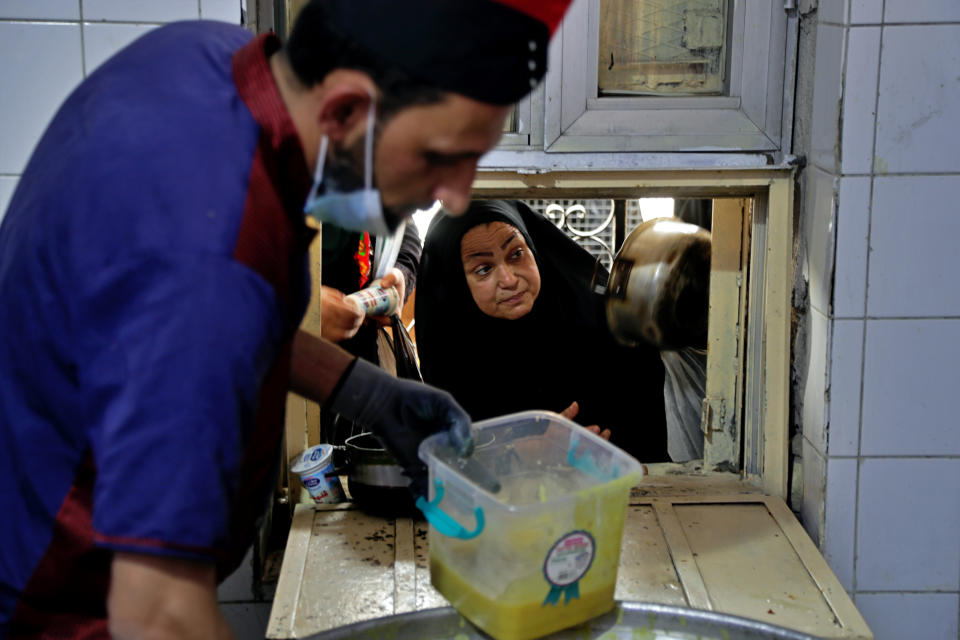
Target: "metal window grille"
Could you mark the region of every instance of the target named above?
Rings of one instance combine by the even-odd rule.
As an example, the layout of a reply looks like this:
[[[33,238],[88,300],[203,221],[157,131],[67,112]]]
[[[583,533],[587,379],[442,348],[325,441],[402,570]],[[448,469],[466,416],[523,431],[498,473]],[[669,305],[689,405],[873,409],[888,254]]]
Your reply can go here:
[[[561,230],[599,260],[609,271],[617,249],[616,242],[615,201],[612,199],[593,199],[591,200],[524,200],[531,208],[546,216]]]
[[[566,200],[524,200],[531,208],[547,217],[560,229],[601,262],[609,272],[620,244],[627,233],[643,222],[641,211],[641,199],[629,199],[622,202],[624,206],[624,214],[622,219],[615,215],[617,201],[610,199],[589,199],[579,200],[570,199]],[[618,224],[622,225],[624,229],[618,229]]]

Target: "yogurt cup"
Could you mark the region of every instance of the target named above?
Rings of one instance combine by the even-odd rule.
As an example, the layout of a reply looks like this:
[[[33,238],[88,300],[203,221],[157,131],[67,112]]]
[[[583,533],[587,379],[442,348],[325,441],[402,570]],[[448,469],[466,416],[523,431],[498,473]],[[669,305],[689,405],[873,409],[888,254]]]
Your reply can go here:
[[[386,288],[379,286],[379,279],[370,286],[345,297],[355,302],[359,308],[363,310],[366,315],[390,315],[400,306],[399,293],[395,287]]]
[[[308,448],[295,458],[291,468],[294,473],[298,474],[302,483],[316,503],[336,503],[344,501],[344,493],[338,476],[334,474],[333,453],[333,447],[329,444],[321,444]]]

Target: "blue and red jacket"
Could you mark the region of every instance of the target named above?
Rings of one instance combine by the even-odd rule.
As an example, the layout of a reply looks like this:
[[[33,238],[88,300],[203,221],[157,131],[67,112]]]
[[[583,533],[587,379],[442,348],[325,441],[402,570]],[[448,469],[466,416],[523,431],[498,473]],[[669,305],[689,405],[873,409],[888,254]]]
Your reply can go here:
[[[249,545],[277,477],[292,338],[310,298],[306,253],[314,233],[304,226],[302,208],[311,180],[298,138],[270,74],[268,58],[280,41],[216,22],[185,22],[156,29],[123,50],[84,81],[63,104],[32,155],[0,227],[0,515],[0,635],[107,637],[105,606],[112,552],[119,550],[216,562],[221,578],[237,566]]]

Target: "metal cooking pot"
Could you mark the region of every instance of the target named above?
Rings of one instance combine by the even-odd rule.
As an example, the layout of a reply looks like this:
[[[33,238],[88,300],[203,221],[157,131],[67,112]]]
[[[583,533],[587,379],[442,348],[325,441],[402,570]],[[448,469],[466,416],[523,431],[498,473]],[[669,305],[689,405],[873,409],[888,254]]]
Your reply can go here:
[[[812,636],[766,623],[721,613],[676,606],[636,602],[618,602],[613,611],[572,628],[558,632],[547,637],[554,640],[583,640],[615,638],[646,638],[666,640],[722,640],[818,640]],[[488,640],[489,636],[480,631],[450,606],[384,617],[348,625],[310,636],[307,640],[342,640],[353,639],[376,640]]]
[[[628,235],[614,260],[606,294],[606,313],[609,328],[619,342],[632,347],[645,341],[662,350],[673,350],[688,347],[706,348],[711,250],[711,235],[706,229],[671,218],[657,218],[641,224]]]
[[[365,510],[376,515],[393,516],[407,515],[419,516],[420,512],[408,487],[410,481],[391,453],[386,450],[379,439],[373,433],[365,432],[347,438],[342,447],[335,447],[344,453],[345,466],[341,471],[345,470],[348,476],[347,490],[352,500]],[[500,488],[495,478],[472,458],[460,459],[459,470],[477,484],[492,492],[496,493]],[[484,441],[475,443],[474,452],[493,444],[495,436],[490,433],[479,437]]]
[[[366,432],[349,437],[344,442],[344,448],[348,481],[348,491],[352,500],[366,510],[376,513],[395,515],[415,512],[413,497],[408,488],[409,478],[403,474],[403,469],[373,433]]]

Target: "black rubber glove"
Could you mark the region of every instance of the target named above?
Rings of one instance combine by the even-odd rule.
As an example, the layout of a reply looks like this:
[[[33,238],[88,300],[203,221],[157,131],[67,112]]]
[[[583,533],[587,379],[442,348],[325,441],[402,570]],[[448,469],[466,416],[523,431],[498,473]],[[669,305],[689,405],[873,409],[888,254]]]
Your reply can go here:
[[[451,444],[460,456],[470,456],[474,445],[470,418],[449,393],[421,382],[397,378],[369,362],[357,358],[346,372],[335,395],[328,401],[331,409],[377,435],[411,480],[410,488],[415,497],[428,496],[428,474],[426,466],[418,457],[418,447],[425,437],[439,431],[447,430]]]

